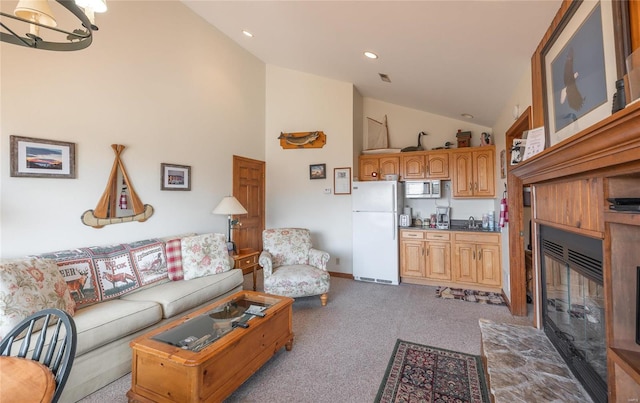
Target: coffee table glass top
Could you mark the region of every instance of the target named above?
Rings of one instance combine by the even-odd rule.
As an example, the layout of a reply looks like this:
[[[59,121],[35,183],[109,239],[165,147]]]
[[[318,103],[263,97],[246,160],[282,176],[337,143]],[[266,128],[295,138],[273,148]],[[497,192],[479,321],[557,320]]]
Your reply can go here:
[[[212,344],[238,327],[249,327],[248,321],[254,317],[264,316],[267,308],[279,301],[271,298],[251,298],[247,295],[242,295],[235,299],[221,304],[202,314],[190,319],[179,325],[153,336],[152,339],[191,351],[197,352]]]

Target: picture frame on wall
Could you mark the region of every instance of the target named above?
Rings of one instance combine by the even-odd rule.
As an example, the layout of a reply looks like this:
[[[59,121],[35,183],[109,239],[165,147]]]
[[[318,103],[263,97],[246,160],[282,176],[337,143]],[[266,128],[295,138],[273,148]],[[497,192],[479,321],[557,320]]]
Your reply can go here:
[[[310,179],[326,179],[326,164],[322,163],[324,164],[311,164],[309,167],[309,171]]]
[[[351,194],[351,167],[345,167],[343,168],[334,168],[334,194],[338,195],[345,194]]]
[[[161,163],[161,190],[191,191],[191,166],[163,163]]]
[[[10,136],[10,176],[17,177],[58,178],[76,178],[75,153],[75,143],[27,137],[15,136]]]
[[[542,51],[541,57],[542,95],[546,144],[552,145],[561,141],[596,123],[610,115],[613,95],[616,91],[615,84],[618,74],[619,57],[616,48],[621,28],[614,24],[614,2],[574,2]]]

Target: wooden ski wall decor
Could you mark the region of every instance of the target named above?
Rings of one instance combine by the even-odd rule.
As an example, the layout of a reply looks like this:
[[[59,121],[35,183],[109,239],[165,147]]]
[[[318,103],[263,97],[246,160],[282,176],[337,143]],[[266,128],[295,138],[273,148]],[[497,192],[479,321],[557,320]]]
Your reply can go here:
[[[313,132],[306,132],[284,133],[282,131],[278,139],[280,140],[280,144],[283,149],[315,148],[322,148],[326,143],[326,136],[323,131],[315,131]]]
[[[82,214],[81,219],[84,224],[96,228],[101,228],[108,224],[136,221],[143,222],[153,215],[153,207],[150,205],[143,204],[137,195],[128,176],[125,168],[120,156],[125,147],[124,145],[111,144],[116,156],[107,184],[106,188],[95,209],[86,211]],[[122,175],[123,181],[127,186],[134,215],[121,217],[117,217],[115,211],[117,200],[120,196],[120,192],[117,190],[118,168]]]

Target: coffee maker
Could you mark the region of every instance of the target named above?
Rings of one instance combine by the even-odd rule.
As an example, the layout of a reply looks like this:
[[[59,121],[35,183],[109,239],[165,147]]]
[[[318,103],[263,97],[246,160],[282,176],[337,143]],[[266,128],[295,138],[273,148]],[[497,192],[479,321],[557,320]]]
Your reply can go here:
[[[436,206],[436,229],[450,229],[450,206]]]

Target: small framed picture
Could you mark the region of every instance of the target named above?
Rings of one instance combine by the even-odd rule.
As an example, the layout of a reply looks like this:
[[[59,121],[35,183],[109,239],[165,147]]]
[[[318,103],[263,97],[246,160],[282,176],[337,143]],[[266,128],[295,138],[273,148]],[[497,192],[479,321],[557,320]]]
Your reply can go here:
[[[310,166],[310,179],[326,179],[326,164],[313,164],[311,165]]]
[[[351,194],[351,168],[346,167],[344,168],[334,168],[334,194]]]
[[[75,165],[75,143],[49,140],[28,137],[10,136],[10,176],[15,177],[63,178],[76,178]]]
[[[174,190],[191,191],[191,166],[161,163],[161,190]]]

